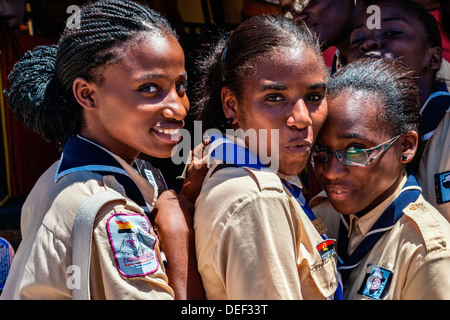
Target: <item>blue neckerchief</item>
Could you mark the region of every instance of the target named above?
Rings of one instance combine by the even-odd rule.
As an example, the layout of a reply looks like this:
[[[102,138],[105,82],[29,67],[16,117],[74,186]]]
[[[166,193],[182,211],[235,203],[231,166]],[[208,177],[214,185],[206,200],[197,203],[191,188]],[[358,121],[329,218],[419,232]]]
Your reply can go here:
[[[95,172],[103,176],[106,175],[113,175],[116,179],[124,188],[127,196],[148,212],[145,201],[140,191],[134,182],[118,162],[107,152],[100,147],[82,138],[73,136],[69,138],[64,147],[59,166],[56,173],[55,181],[66,175],[74,172],[87,171]]]
[[[415,202],[418,198],[421,192],[421,190],[414,175],[410,174],[400,194],[384,212],[373,226],[360,244],[350,256],[348,254],[348,249],[349,239],[347,236],[348,232],[349,220],[348,216],[342,216],[347,223],[347,227],[343,222],[341,218],[338,240],[338,254],[340,263],[339,266],[339,270],[342,276],[344,285],[352,271],[361,261],[374,246],[381,237],[396,224],[396,222],[403,216],[403,209],[407,207],[410,203]]]
[[[239,146],[224,136],[220,135],[211,135],[210,139],[210,143],[212,143],[216,140],[223,139],[223,143],[210,152],[212,157],[227,164],[232,164],[237,166],[254,168],[259,170],[267,167],[261,163],[257,156],[252,153],[246,148]],[[315,219],[314,213],[313,213],[299,187],[281,178],[282,183],[286,186],[299,203],[306,214],[311,221]],[[342,286],[339,279],[337,289],[334,298],[337,300],[343,300]],[[325,240],[327,239],[326,235],[320,235]]]
[[[443,81],[430,96],[423,106],[421,111],[420,126],[420,132],[423,140],[427,140],[437,127],[445,115],[450,105],[450,94],[446,85]]]
[[[210,137],[210,144],[217,140],[222,140],[222,143],[217,147],[212,150],[211,155],[214,158],[223,161],[224,163],[233,164],[243,167],[255,168],[259,170],[263,168],[268,168],[263,164],[262,164],[258,157],[251,152],[246,148],[238,145],[233,142],[224,136],[216,134],[212,134]]]

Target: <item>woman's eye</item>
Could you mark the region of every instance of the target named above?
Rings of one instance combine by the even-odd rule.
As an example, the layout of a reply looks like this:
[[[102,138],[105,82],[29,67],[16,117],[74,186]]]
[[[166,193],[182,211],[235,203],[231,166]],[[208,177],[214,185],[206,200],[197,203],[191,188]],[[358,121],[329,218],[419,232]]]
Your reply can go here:
[[[386,36],[391,37],[389,36],[394,36],[402,34],[402,32],[400,31],[396,31],[392,30],[390,31],[384,32],[383,35]]]
[[[272,102],[278,102],[286,100],[281,96],[279,95],[271,95],[267,97],[266,100]]]
[[[356,31],[352,33],[350,37],[350,42],[351,46],[358,46],[364,42],[366,38],[366,35],[360,31]]]
[[[150,93],[154,93],[159,91],[159,87],[155,84],[146,84],[142,86],[141,86],[139,90],[143,92]]]
[[[181,93],[179,94],[184,94],[186,92],[187,88],[187,83],[180,83],[182,84],[178,84],[176,87],[177,92]]]
[[[355,150],[366,149],[366,146],[359,144],[353,144],[348,146],[346,146],[348,147],[344,149],[346,150]]]
[[[351,46],[358,46],[366,39],[360,38],[356,39],[353,40],[352,38],[351,43],[350,41]]]
[[[311,94],[308,96],[308,100],[311,101],[318,102],[323,100],[324,96],[323,94],[319,93],[314,93],[316,94]]]

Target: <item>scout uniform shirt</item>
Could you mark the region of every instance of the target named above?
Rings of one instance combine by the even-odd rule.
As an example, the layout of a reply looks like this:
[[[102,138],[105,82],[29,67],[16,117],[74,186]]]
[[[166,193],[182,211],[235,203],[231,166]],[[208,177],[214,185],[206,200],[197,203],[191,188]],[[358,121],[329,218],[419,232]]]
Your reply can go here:
[[[76,266],[72,266],[72,230],[77,210],[83,201],[92,195],[106,191],[114,192],[124,196],[124,201],[118,201],[107,204],[101,208],[95,219],[92,244],[90,278],[90,291],[92,299],[174,299],[174,294],[168,283],[163,264],[163,258],[159,246],[159,241],[145,213],[151,211],[158,193],[151,183],[139,175],[136,170],[122,159],[99,146],[81,137],[70,137],[64,148],[61,159],[54,164],[41,176],[25,202],[22,210],[21,227],[23,240],[14,259],[1,299],[72,299],[72,290],[77,282]],[[152,175],[147,168],[146,175]]]
[[[207,174],[200,194],[196,202],[194,221],[195,238],[198,266],[207,299],[326,299],[333,295],[338,287],[336,265],[331,242],[328,246],[315,228],[297,201],[282,183],[279,176],[269,169],[260,169],[250,166],[233,166],[215,170],[224,162],[215,160]],[[300,181],[292,177],[283,177],[292,180]]]
[[[450,225],[440,213],[423,198],[414,176],[404,177],[398,189],[387,199],[362,217],[342,215],[335,211],[324,191],[311,200],[311,206],[317,216],[323,218],[328,228],[328,235],[338,237],[337,245],[341,272],[344,284],[344,298],[352,300],[374,299],[397,300],[450,299],[450,279],[449,275],[450,265]]]
[[[450,94],[445,83],[443,81],[440,85],[425,103],[420,112],[422,117],[422,125],[421,132],[423,133],[421,139],[425,146],[419,165],[419,169],[417,175],[417,179],[423,190],[423,196],[442,213],[450,223]]]

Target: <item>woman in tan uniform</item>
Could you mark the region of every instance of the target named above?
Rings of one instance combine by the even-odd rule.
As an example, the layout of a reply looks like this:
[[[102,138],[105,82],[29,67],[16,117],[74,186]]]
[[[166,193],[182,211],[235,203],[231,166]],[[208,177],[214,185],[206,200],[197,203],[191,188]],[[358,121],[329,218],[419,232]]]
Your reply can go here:
[[[449,64],[442,56],[442,42],[437,21],[423,6],[413,1],[391,0],[365,0],[366,6],[375,5],[379,7],[380,13],[380,28],[369,29],[366,23],[370,17],[370,13],[363,12],[357,19],[350,40],[351,44],[348,57],[349,62],[364,56],[385,57],[402,60],[407,66],[416,72],[421,104],[420,114],[421,116],[419,130],[420,136],[418,154],[410,165],[416,173],[419,183],[423,189],[423,196],[432,204],[450,221],[450,189],[447,182],[450,176],[450,118],[450,95],[449,91],[450,79]]]
[[[450,264],[450,224],[421,194],[422,190],[413,174],[406,173],[405,169],[416,153],[418,141],[419,97],[413,73],[400,62],[389,59],[372,59],[357,60],[336,73],[329,82],[327,88],[328,116],[312,150],[311,157],[318,178],[325,191],[311,200],[311,206],[317,216],[322,217],[328,228],[328,235],[336,238],[345,299],[401,300],[412,299],[450,299],[450,279],[448,275]]]
[[[57,140],[63,147],[62,157],[41,176],[23,206],[21,227],[23,239],[14,260],[1,299],[150,299],[201,298],[203,293],[196,268],[191,221],[193,207],[184,196],[167,191],[159,195],[157,178],[151,166],[137,159],[139,153],[165,158],[169,157],[172,149],[178,141],[177,133],[189,108],[189,102],[185,92],[186,76],[183,51],[171,26],[156,12],[130,1],[108,0],[93,3],[81,8],[80,14],[71,18],[57,45],[37,47],[19,61],[10,75],[9,105],[21,121],[48,140]]]
[[[209,153],[212,166],[207,174],[200,194],[197,200],[194,227],[198,265],[207,298],[212,299],[322,299],[333,298],[338,286],[333,242],[315,228],[315,221],[300,190],[301,184],[297,175],[306,165],[312,144],[326,116],[325,87],[325,69],[317,39],[307,28],[281,16],[257,16],[245,21],[224,41],[219,44],[204,65],[205,74],[199,86],[199,111],[203,129],[217,128],[212,136]]]

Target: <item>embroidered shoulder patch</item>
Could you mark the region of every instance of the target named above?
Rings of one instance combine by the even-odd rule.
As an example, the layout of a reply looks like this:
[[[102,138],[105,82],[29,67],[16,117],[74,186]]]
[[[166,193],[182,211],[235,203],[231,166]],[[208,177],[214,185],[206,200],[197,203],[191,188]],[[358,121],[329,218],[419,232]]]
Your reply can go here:
[[[450,202],[450,171],[449,171],[441,173],[435,174],[435,182],[436,200],[437,204],[442,204],[448,202]]]
[[[107,222],[107,230],[111,247],[114,253],[117,267],[120,273],[126,277],[134,277],[146,275],[154,272],[159,268],[159,263],[155,248],[157,238],[149,233],[150,228],[150,224],[147,217],[137,214],[131,214],[119,213],[111,216]]]
[[[367,297],[378,300],[383,299],[386,295],[389,289],[392,279],[393,271],[384,268],[376,265],[372,265],[368,264],[365,277],[361,287],[358,292],[360,294]]]
[[[334,247],[335,240],[333,239],[328,239],[318,244],[316,247],[323,261],[331,257],[336,254]]]

